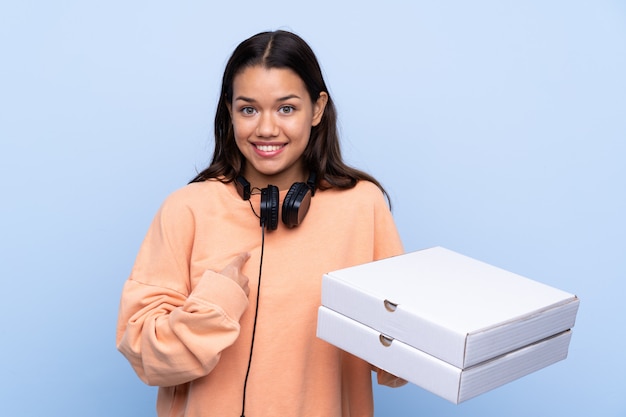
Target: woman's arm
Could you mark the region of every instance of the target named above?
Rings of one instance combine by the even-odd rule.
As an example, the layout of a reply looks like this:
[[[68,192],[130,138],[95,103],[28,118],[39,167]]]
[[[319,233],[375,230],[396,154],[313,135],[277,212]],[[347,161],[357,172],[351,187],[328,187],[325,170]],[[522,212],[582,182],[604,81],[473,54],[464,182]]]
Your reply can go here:
[[[234,343],[239,334],[239,319],[248,306],[247,290],[247,278],[242,280],[241,267],[247,259],[247,253],[237,257],[219,273],[207,270],[192,289],[189,273],[195,225],[192,211],[182,203],[166,201],[153,222],[140,249],[131,275],[123,289],[120,306],[116,339],[118,349],[125,355],[141,379],[148,384],[162,386],[178,385],[208,374],[216,365],[223,350]]]

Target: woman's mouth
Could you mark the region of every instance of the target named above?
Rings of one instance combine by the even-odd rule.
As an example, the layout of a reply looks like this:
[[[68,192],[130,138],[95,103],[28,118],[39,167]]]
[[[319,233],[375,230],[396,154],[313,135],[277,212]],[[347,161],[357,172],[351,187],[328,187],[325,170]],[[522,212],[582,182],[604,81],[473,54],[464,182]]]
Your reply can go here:
[[[287,145],[286,143],[256,143],[252,145],[257,155],[263,158],[273,158],[277,156],[283,152]]]
[[[256,149],[257,149],[262,152],[274,152],[280,150],[284,145],[261,145],[257,144],[255,145]]]

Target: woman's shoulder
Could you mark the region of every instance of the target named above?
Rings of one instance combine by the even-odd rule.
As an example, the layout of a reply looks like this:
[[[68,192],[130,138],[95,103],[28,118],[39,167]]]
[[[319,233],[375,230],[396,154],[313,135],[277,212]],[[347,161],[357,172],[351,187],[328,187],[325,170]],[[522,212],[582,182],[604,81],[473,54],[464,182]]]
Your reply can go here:
[[[378,196],[384,194],[379,186],[372,182],[367,180],[359,180],[354,188],[354,189],[361,193],[374,195]]]
[[[322,192],[326,197],[336,199],[344,199],[351,202],[358,202],[362,203],[367,202],[380,202],[385,200],[383,192],[377,185],[370,181],[360,179],[354,187],[345,189],[333,188],[326,190]]]
[[[226,184],[218,180],[207,180],[199,182],[193,182],[183,186],[170,193],[165,199],[163,203],[164,207],[178,208],[179,209],[185,207],[191,208],[208,204],[209,201],[215,201],[220,199],[220,196],[226,196],[231,194]]]

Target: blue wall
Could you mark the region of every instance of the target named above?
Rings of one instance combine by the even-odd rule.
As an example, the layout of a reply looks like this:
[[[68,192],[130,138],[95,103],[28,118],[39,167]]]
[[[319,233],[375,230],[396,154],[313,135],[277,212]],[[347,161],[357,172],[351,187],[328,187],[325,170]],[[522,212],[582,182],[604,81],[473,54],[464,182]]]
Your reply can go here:
[[[215,6],[205,2],[123,1],[91,2],[69,0],[5,2],[0,3],[0,258],[0,277],[2,281],[0,414],[8,416],[153,416],[155,389],[142,385],[113,344],[119,294],[150,220],[166,195],[182,185],[207,163],[211,150],[212,121],[222,69],[234,46],[248,36],[265,29],[288,28],[304,36],[317,53],[340,112],[345,155],[350,162],[376,175],[391,192],[396,217],[407,251],[440,245],[577,294],[582,301],[568,359],[456,407],[412,385],[398,389],[376,388],[377,416],[406,415],[467,416],[625,416],[626,366],[622,333],[625,314],[626,236],[626,6],[621,1],[405,1],[343,3],[228,2]]]

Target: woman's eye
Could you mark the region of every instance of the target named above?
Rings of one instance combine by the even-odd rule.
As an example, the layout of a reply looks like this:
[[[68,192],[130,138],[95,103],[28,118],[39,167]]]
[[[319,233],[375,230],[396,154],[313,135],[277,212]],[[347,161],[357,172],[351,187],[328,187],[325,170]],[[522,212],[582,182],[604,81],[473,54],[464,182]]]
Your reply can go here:
[[[242,114],[247,115],[252,115],[255,113],[255,109],[252,107],[244,107],[240,110]]]
[[[286,114],[290,114],[296,109],[292,106],[282,106],[279,110],[281,113]]]

